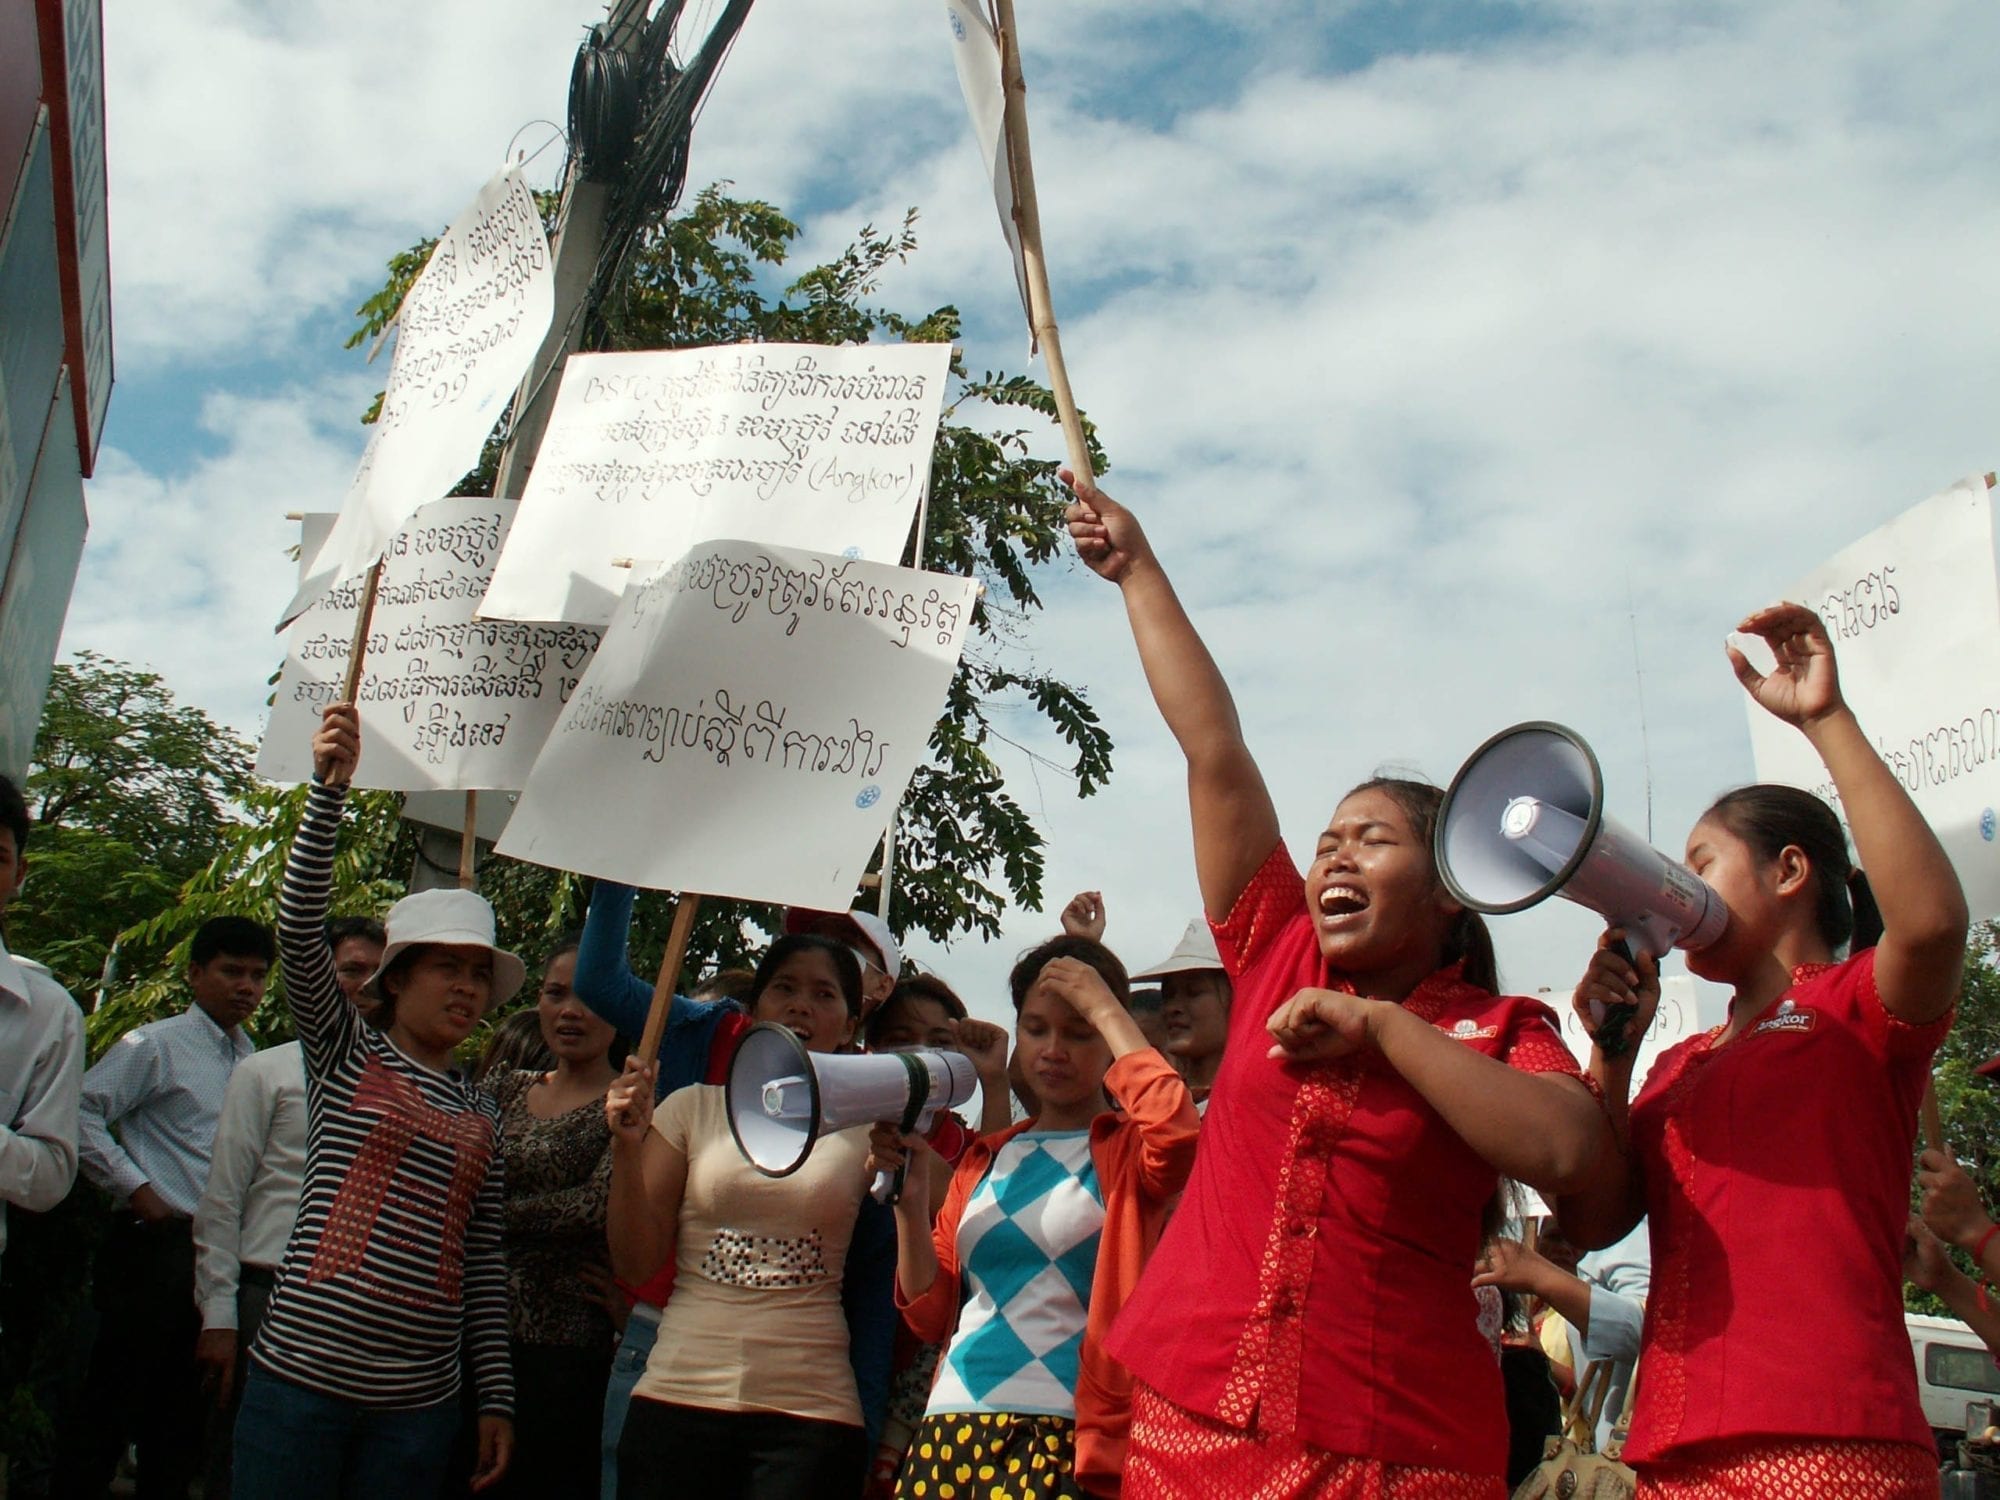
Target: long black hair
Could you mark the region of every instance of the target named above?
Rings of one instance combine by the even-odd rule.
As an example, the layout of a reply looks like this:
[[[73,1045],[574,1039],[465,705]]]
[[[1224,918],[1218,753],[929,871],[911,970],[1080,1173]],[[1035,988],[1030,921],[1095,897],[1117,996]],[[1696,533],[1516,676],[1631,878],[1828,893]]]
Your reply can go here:
[[[1434,838],[1445,792],[1438,786],[1408,778],[1378,775],[1351,789],[1342,801],[1364,792],[1379,791],[1390,797],[1404,813],[1431,864],[1433,880],[1438,880]],[[1468,908],[1462,909],[1447,932],[1442,957],[1444,965],[1463,963],[1462,976],[1469,983],[1496,994],[1499,990],[1498,968],[1491,936],[1482,916]]]
[[[1808,859],[1814,884],[1814,915],[1816,931],[1829,948],[1836,950],[1847,944],[1854,953],[1877,944],[1882,934],[1882,920],[1864,874],[1851,861],[1844,832],[1833,810],[1816,795],[1791,786],[1761,783],[1740,787],[1721,796],[1703,816],[1717,820],[1765,862],[1775,861],[1786,847],[1798,847]]]

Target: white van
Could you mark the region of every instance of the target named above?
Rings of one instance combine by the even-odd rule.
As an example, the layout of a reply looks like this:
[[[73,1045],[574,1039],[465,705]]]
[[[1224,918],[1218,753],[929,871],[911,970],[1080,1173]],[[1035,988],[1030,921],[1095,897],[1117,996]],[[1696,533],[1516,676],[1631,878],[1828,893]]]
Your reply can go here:
[[[1905,1313],[1905,1319],[1911,1342],[1923,1410],[1943,1453],[1954,1453],[1957,1440],[1971,1431],[1976,1433],[1994,1420],[1994,1406],[2000,1402],[2000,1367],[1978,1337],[1960,1320]]]

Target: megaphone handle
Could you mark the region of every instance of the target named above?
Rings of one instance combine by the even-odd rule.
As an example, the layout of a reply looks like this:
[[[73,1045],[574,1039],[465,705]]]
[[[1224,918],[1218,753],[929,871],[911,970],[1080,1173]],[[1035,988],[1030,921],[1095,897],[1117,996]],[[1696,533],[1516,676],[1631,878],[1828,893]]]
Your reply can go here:
[[[907,1172],[907,1160],[892,1172],[878,1171],[871,1187],[871,1196],[878,1202],[888,1205],[894,1205],[900,1200]]]
[[[1593,1001],[1593,1009],[1597,1014],[1598,1027],[1593,1041],[1606,1060],[1621,1058],[1635,1049],[1638,1040],[1628,1033],[1637,1014],[1637,1005],[1606,1005]],[[1629,939],[1621,937],[1611,948],[1636,968],[1637,957]]]

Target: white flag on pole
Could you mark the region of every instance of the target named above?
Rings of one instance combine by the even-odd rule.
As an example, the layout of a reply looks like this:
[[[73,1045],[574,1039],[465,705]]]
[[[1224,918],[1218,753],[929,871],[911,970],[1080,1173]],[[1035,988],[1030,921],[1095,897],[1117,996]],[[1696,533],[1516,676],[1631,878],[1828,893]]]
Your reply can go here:
[[[1033,323],[1004,130],[1005,105],[1000,47],[992,25],[977,0],[946,0],[954,47],[954,61],[979,152],[988,169],[1003,233],[1010,251],[1021,304],[1032,333]]]

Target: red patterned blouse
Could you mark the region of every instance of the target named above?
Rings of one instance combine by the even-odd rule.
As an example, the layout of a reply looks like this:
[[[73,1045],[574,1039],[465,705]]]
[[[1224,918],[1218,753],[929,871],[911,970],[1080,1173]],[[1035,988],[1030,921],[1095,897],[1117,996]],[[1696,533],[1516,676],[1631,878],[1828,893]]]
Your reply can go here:
[[[1872,948],[1839,965],[1803,965],[1772,1012],[1728,1045],[1716,1046],[1722,1027],[1663,1053],[1631,1108],[1633,1146],[1645,1181],[1654,1262],[1627,1460],[1674,1458],[1690,1444],[1754,1436],[1892,1440],[1929,1445],[1902,1315],[1901,1270],[1916,1119],[1930,1058],[1950,1027],[1950,1015],[1918,1028],[1891,1018],[1876,991]]]
[[[1497,1474],[1504,1470],[1507,1436],[1500,1374],[1478,1323],[1470,1280],[1497,1175],[1391,1067],[1378,1057],[1304,1065],[1269,1059],[1268,1017],[1302,987],[1329,987],[1298,869],[1281,843],[1214,931],[1234,988],[1228,1048],[1206,1112],[1199,1155],[1185,1196],[1108,1343],[1112,1353],[1171,1401],[1241,1429],[1292,1436],[1315,1448],[1398,1464]],[[1578,1072],[1548,1008],[1528,998],[1498,997],[1463,980],[1455,965],[1430,976],[1402,1004],[1464,1044],[1526,1071]]]

